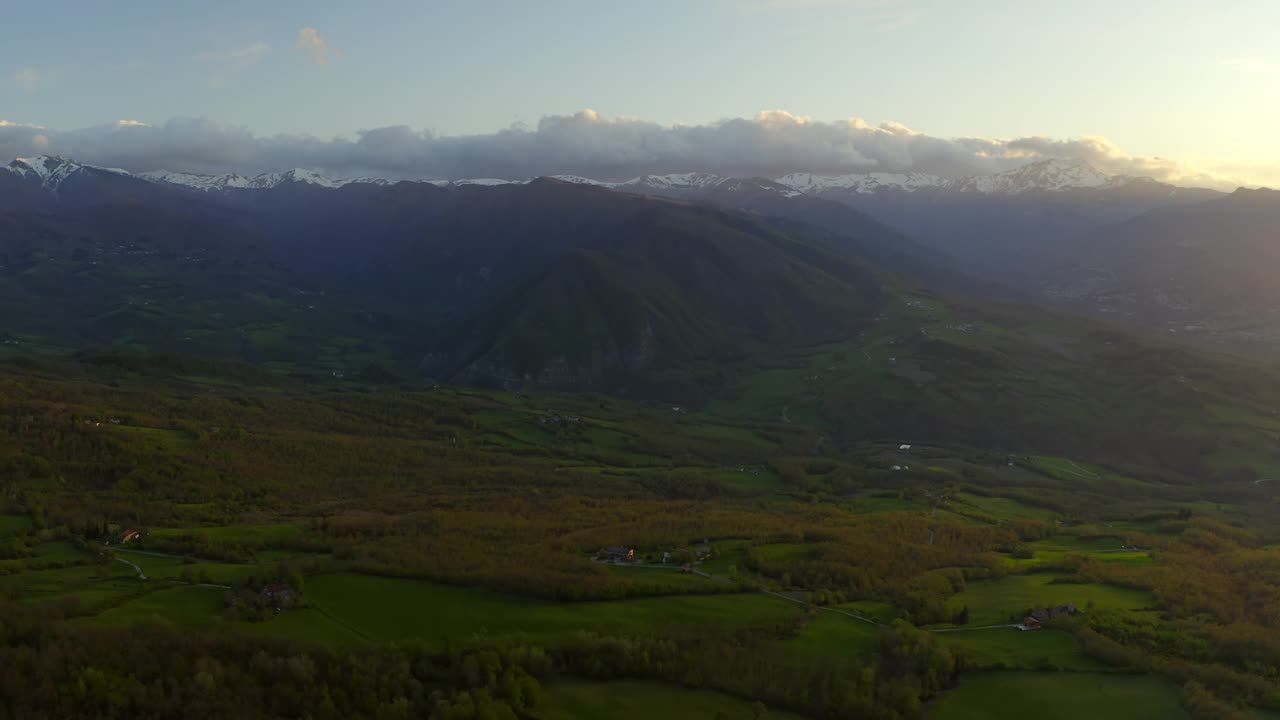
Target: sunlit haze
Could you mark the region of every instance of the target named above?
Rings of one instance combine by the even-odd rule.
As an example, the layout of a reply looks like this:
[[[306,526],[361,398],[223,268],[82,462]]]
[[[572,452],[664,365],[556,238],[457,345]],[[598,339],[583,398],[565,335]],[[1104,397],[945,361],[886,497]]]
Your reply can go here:
[[[486,1],[345,3],[261,2],[178,3],[154,0],[112,4],[56,1],[14,4],[4,11],[5,40],[0,47],[0,157],[45,153],[73,154],[135,169],[279,169],[283,164],[403,174],[539,174],[592,170],[618,176],[636,169],[625,160],[658,144],[674,145],[658,170],[680,171],[679,152],[689,152],[688,170],[719,155],[766,154],[769,161],[726,170],[763,173],[920,170],[949,176],[1003,169],[1026,157],[1078,157],[1112,173],[1146,174],[1184,185],[1280,184],[1280,141],[1273,125],[1280,112],[1280,51],[1275,40],[1280,4],[1272,2],[948,2],[921,0],[665,0],[639,3]],[[425,161],[433,141],[465,137],[482,146],[472,154],[510,155],[513,142],[528,162],[510,165],[444,166]],[[364,139],[362,156],[341,148]],[[669,132],[674,125],[703,132]]]

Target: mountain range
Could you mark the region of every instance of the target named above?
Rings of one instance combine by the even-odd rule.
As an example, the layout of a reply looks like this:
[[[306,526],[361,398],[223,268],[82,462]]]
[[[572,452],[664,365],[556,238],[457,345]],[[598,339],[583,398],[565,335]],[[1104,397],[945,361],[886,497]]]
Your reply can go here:
[[[30,266],[31,234],[82,231],[83,238],[132,236],[129,242],[182,227],[188,243],[204,243],[202,257],[224,256],[230,268],[253,264],[263,287],[278,287],[281,273],[303,285],[329,288],[336,278],[362,288],[345,306],[366,308],[365,319],[397,316],[411,296],[418,305],[413,353],[445,362],[426,337],[449,336],[460,309],[495,299],[529,269],[583,248],[554,229],[586,208],[637,197],[660,198],[736,212],[765,221],[771,229],[821,245],[837,255],[948,292],[1059,304],[1152,329],[1267,353],[1280,346],[1280,295],[1266,278],[1280,205],[1276,192],[1243,190],[1233,194],[1167,185],[1148,178],[1108,175],[1080,161],[1043,160],[999,174],[948,179],[920,173],[870,173],[827,176],[797,173],[775,178],[735,178],[706,173],[648,175],[616,182],[564,175],[532,180],[477,179],[412,181],[373,177],[334,179],[303,169],[250,175],[132,172],[37,156],[0,166],[0,221],[11,239],[3,250],[7,268]],[[467,215],[496,202],[499,215],[483,221]],[[555,212],[521,202],[556,195]],[[546,224],[524,232],[519,227],[535,215]],[[457,231],[486,238],[478,244],[451,236]],[[231,274],[228,284],[253,283],[254,276]],[[492,356],[479,353],[472,359],[492,370]],[[616,359],[630,352],[616,345],[604,354]],[[527,245],[512,244],[503,232],[530,239]],[[522,213],[500,231],[505,212]],[[604,268],[598,258],[573,270]],[[590,241],[592,252],[607,244]]]
[[[1144,177],[1106,175],[1082,161],[1048,160],[1037,161],[1002,173],[948,179],[924,173],[862,173],[838,175],[795,173],[771,179],[751,178],[757,182],[771,182],[774,189],[784,196],[838,194],[873,195],[885,193],[923,193],[957,192],[990,195],[1016,195],[1031,192],[1059,192],[1121,188],[1133,185],[1152,184],[1177,193],[1178,189]],[[371,176],[333,179],[315,171],[299,168],[255,175],[227,174],[201,174],[160,170],[133,174],[121,169],[85,165],[59,157],[18,158],[2,169],[12,176],[55,190],[65,181],[82,173],[104,173],[135,177],[160,184],[176,185],[206,191],[268,189],[295,182],[333,188],[349,184],[394,184],[398,182],[419,182],[437,185],[478,185],[523,184],[531,180],[483,178],[448,180],[405,180]],[[648,193],[706,191],[717,189],[728,191],[745,179],[697,172],[658,175],[644,175],[624,181],[614,182],[569,175],[549,176],[565,182],[599,186],[622,191]]]

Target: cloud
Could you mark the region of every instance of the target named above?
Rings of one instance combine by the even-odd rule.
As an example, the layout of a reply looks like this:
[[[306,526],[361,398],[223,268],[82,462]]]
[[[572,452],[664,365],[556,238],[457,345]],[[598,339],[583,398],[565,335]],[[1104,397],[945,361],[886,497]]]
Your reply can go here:
[[[13,72],[12,77],[13,83],[21,89],[28,92],[33,91],[38,88],[43,79],[43,75],[37,68],[29,67],[24,67]]]
[[[58,132],[26,125],[0,124],[0,159],[41,151],[77,158],[81,161],[141,171],[163,169],[196,172],[257,172],[302,167],[340,176],[371,174],[406,178],[525,177],[569,173],[602,179],[625,179],[644,174],[703,171],[727,175],[775,177],[787,173],[923,172],[949,177],[998,172],[1044,158],[1083,160],[1109,173],[1144,176],[1178,184],[1229,188],[1255,178],[1276,177],[1277,169],[1253,168],[1245,175],[1221,168],[1200,169],[1166,159],[1131,155],[1104,137],[1061,139],[1033,136],[1005,139],[973,137],[947,138],[934,136],[896,122],[871,123],[859,117],[829,123],[778,109],[707,124],[667,126],[637,118],[608,118],[588,109],[575,114],[546,116],[533,128],[516,125],[487,135],[445,136],[404,126],[392,126],[362,131],[352,138],[325,139],[300,135],[257,136],[246,128],[206,119],[180,118],[152,126],[129,120],[80,130]],[[35,148],[35,135],[44,135],[46,148]]]
[[[339,59],[342,55],[341,51],[328,45],[321,37],[317,29],[313,27],[305,27],[298,31],[295,47],[306,54],[312,63],[319,65],[327,64],[331,59]]]

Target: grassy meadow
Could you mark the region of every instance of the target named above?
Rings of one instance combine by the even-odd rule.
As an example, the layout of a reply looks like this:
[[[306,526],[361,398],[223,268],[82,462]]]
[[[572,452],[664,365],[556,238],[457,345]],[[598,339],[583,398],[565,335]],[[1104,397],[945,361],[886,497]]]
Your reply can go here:
[[[620,681],[603,683],[563,682],[550,685],[536,713],[541,720],[594,720],[606,718],[621,720],[649,720],[653,718],[664,718],[670,720],[712,720],[719,717],[767,720],[800,720],[800,716],[777,710],[765,708],[765,715],[758,715],[753,703],[720,693],[640,681]]]
[[[1023,612],[1029,609],[1055,606],[1073,603],[1082,610],[1097,608],[1138,609],[1150,606],[1153,601],[1150,593],[1095,583],[1053,582],[1063,576],[1055,573],[1031,573],[970,582],[963,592],[951,597],[948,602],[954,609],[969,608],[969,624],[976,626],[1001,624],[1021,621]]]
[[[1046,720],[1079,720],[1083,718],[1098,720],[1191,720],[1191,716],[1179,704],[1176,685],[1155,676],[1113,674],[1069,673],[984,672],[965,675],[957,688],[946,692],[928,709],[928,720],[1023,720],[1028,717]]]

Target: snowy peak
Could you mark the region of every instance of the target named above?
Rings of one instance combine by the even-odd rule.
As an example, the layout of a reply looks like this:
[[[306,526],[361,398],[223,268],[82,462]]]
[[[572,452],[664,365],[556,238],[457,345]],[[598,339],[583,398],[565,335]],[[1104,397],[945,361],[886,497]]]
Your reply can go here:
[[[1061,192],[1069,190],[1102,188],[1123,184],[1126,178],[1107,175],[1083,161],[1050,159],[1031,163],[999,174],[964,178],[951,183],[949,189],[990,194],[1018,194],[1031,191]]]
[[[1051,159],[1034,162],[1002,173],[950,179],[924,173],[864,173],[837,175],[793,173],[771,180],[760,178],[732,178],[710,173],[692,172],[641,176],[621,182],[608,182],[575,175],[549,176],[561,182],[595,186],[627,192],[672,195],[703,193],[751,193],[772,192],[787,198],[802,195],[873,195],[882,193],[957,192],[995,195],[1117,188],[1135,183],[1155,181],[1145,178],[1108,175],[1082,161]],[[182,186],[205,192],[270,189],[285,186],[307,186],[331,189],[353,184],[392,185],[401,182],[425,182],[442,187],[491,186],[528,183],[529,179],[517,180],[482,178],[447,180],[406,181],[375,177],[361,177],[336,180],[311,170],[301,168],[250,175],[152,171],[133,175],[123,170],[85,165],[60,157],[41,156],[16,159],[0,170],[55,193],[66,179],[85,172],[133,177],[163,185]]]
[[[602,181],[575,175],[553,175],[548,177],[551,179],[570,184],[585,185],[609,188],[611,189],[617,187],[620,183]]]
[[[67,179],[84,172],[101,172],[129,176],[124,170],[83,165],[57,156],[37,156],[28,158],[17,158],[2,169],[12,174],[32,182],[37,182],[44,188],[55,190]]]
[[[662,175],[644,175],[625,182],[614,184],[614,188],[633,192],[638,191],[675,192],[711,189],[726,181],[725,177],[708,173],[679,173]]]
[[[989,194],[1017,194],[1034,191],[1050,192],[1117,187],[1140,179],[1123,176],[1109,176],[1083,161],[1050,159],[1036,162],[998,174],[972,176],[951,180],[923,173],[871,173],[825,176],[806,173],[795,173],[778,178],[778,182],[804,194],[838,193],[871,194],[896,191],[915,192],[927,190]]]
[[[270,189],[293,184],[299,184],[332,189],[354,184],[388,186],[403,182],[419,182],[367,176],[341,179],[336,180],[311,170],[295,168],[290,170],[264,173],[250,176],[235,174],[199,174],[165,171],[153,171],[141,173],[139,177],[157,183],[183,186],[206,192],[223,192],[231,190],[257,190]],[[490,185],[510,182],[503,180],[475,180],[451,182],[447,181],[424,181],[439,186],[470,184]]]
[[[871,173],[825,176],[808,173],[794,173],[778,178],[777,182],[801,193],[810,194],[833,190],[848,191],[860,194],[869,194],[887,190],[898,190],[913,192],[920,189],[941,187],[947,183],[943,178],[929,174],[913,173]]]
[[[151,171],[139,174],[141,178],[157,183],[179,185],[205,191],[221,191],[230,188],[249,188],[254,187],[253,178],[236,174],[206,175],[165,171]]]
[[[245,176],[237,174],[207,175],[158,171],[142,173],[141,177],[156,182],[185,186],[204,191],[223,191],[231,189],[268,189],[291,183],[300,183],[329,188],[335,188],[352,181],[335,181],[313,171],[298,168],[285,171],[266,173],[253,176]]]

